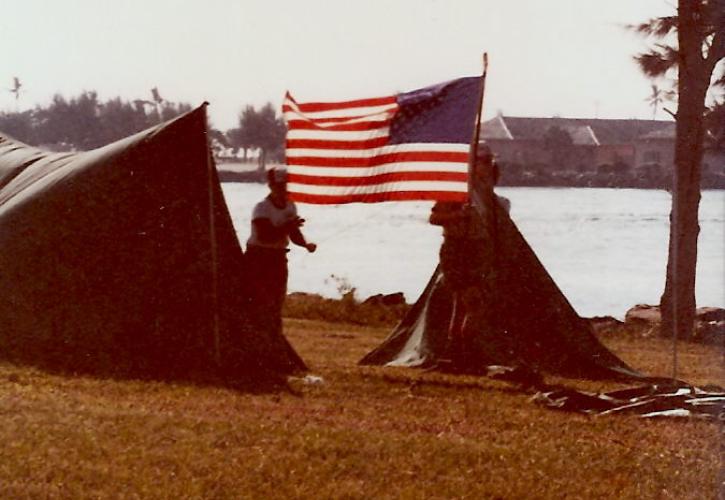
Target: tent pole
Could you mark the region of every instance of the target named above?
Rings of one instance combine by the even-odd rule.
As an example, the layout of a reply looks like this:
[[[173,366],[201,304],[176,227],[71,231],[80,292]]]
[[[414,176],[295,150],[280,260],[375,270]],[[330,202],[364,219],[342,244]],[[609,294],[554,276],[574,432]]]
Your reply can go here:
[[[679,228],[679,194],[680,190],[676,164],[674,169],[672,191],[672,211],[670,223],[672,227],[671,232],[672,236],[670,249],[672,266],[671,271],[672,280],[670,303],[671,310],[672,338],[672,379],[677,381],[678,369],[678,339],[680,327],[679,300],[680,285],[678,273],[679,263],[679,249],[681,238]],[[662,309],[660,306],[660,314],[662,314]]]
[[[218,253],[214,212],[214,201],[213,197],[214,187],[214,180],[213,171],[216,167],[213,158],[207,126],[206,142],[207,148],[207,167],[209,210],[209,232],[210,240],[212,287],[213,329],[213,350],[214,360],[217,366],[221,366],[220,339],[219,316],[219,305],[218,290],[219,286],[218,271]],[[208,103],[204,102],[205,110]]]

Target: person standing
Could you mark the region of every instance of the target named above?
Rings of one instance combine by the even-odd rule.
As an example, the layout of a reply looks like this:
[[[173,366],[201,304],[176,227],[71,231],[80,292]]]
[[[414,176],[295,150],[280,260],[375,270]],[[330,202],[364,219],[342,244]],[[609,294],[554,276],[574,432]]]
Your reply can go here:
[[[434,295],[450,297],[450,310],[436,308],[435,303],[444,303],[434,298],[430,299],[434,306],[431,320],[437,325],[443,320],[447,326],[443,329],[439,325],[436,330],[445,330],[447,339],[444,358],[438,363],[442,368],[465,372],[483,368],[482,358],[491,357],[487,360],[491,365],[500,360],[486,355],[487,350],[474,347],[478,343],[475,337],[483,335],[495,342],[500,334],[495,326],[493,278],[495,255],[495,221],[485,220],[472,205],[458,202],[437,202],[432,208],[429,223],[443,227],[443,240],[438,258],[443,280],[438,290],[434,290]],[[490,189],[497,184],[499,169],[489,148],[482,145],[473,171],[474,184],[486,178]],[[494,202],[507,212],[511,209],[509,200],[497,195]],[[443,365],[450,364],[450,368]]]
[[[282,326],[281,316],[283,303],[286,296],[288,275],[287,256],[289,242],[304,248],[312,254],[317,248],[315,243],[307,242],[301,230],[305,220],[298,216],[296,205],[288,199],[286,170],[272,169],[267,172],[267,181],[270,192],[263,200],[254,206],[251,221],[251,234],[248,240],[245,258],[248,280],[250,287],[250,302],[262,325],[274,330],[281,332]]]

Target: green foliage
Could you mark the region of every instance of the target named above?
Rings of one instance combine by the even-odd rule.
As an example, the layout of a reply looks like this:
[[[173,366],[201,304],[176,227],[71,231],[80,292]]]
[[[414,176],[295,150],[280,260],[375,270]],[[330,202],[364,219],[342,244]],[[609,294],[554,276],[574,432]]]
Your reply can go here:
[[[646,36],[654,36],[658,38],[663,38],[670,34],[676,32],[678,16],[665,16],[660,18],[653,18],[643,23],[629,27],[632,29]]]
[[[655,120],[656,118],[658,108],[663,104],[665,100],[669,98],[668,93],[659,88],[657,84],[652,84],[651,87],[652,93],[647,97],[646,101],[653,109],[653,115],[652,119]]]
[[[677,33],[679,24],[679,15],[674,15],[651,19],[638,25],[628,26],[632,30],[646,37],[660,40],[660,43],[655,43],[647,52],[636,55],[635,59],[644,73],[648,76],[654,78],[663,76],[669,71],[676,68],[678,64],[678,47],[673,43],[667,43]],[[699,12],[699,35],[701,40],[703,57],[708,58],[712,54],[713,59],[717,60],[722,58],[724,30],[725,26],[725,0],[694,0],[689,8],[697,8]]]
[[[674,38],[680,24],[678,15],[650,19],[638,25],[629,26],[630,29],[646,37],[657,40],[648,51],[635,55],[634,58],[643,73],[650,78],[661,78],[674,71],[678,68],[679,49]],[[718,61],[725,57],[725,0],[693,0],[691,8],[699,9],[699,24],[696,28],[701,46],[703,61],[710,70],[706,71],[708,80]],[[714,81],[714,86],[725,87],[725,72]],[[691,72],[689,76],[694,79],[699,77]]]
[[[31,110],[17,113],[4,113],[0,112],[0,131],[29,144],[37,144],[37,134],[36,117]]]
[[[278,160],[282,157],[286,132],[286,127],[282,118],[278,117],[271,103],[267,103],[257,111],[252,105],[245,106],[239,116],[239,127],[228,130],[226,134],[232,146],[244,149],[246,158],[246,150],[253,147],[261,149],[264,158],[269,157]]]
[[[162,99],[156,91],[152,100],[137,99],[129,103],[118,97],[102,102],[95,91],[84,91],[79,95],[68,99],[57,93],[48,105],[21,112],[0,112],[0,131],[30,145],[43,145],[59,150],[89,150],[128,136],[189,111],[193,108],[188,103],[175,103]],[[209,131],[220,144],[244,149],[245,157],[248,149],[253,147],[260,148],[264,157],[278,161],[283,158],[286,129],[284,122],[276,113],[270,102],[258,109],[247,105],[239,115],[239,128],[230,129],[224,134],[215,130]]]
[[[670,231],[670,239],[665,288],[660,301],[662,309],[663,330],[675,338],[689,338],[693,331],[695,312],[695,274],[697,258],[698,216],[702,175],[701,170],[706,132],[707,96],[710,89],[725,82],[722,74],[718,74],[718,66],[725,56],[725,0],[677,0],[677,15],[651,20],[639,26],[636,30],[657,40],[648,52],[634,56],[644,74],[651,78],[662,77],[671,70],[678,69],[677,81],[678,107],[676,115],[677,131]],[[677,32],[676,44],[670,35]]]
[[[171,119],[192,109],[189,104],[167,102],[157,103],[141,100],[126,102],[117,97],[104,102],[99,100],[96,91],[85,91],[78,96],[68,99],[58,94],[54,96],[50,104],[45,107],[38,106],[32,110],[14,113],[0,113],[0,131],[30,145],[44,145],[64,150],[70,149],[87,150],[99,147],[130,135],[167,120]]]
[[[635,56],[635,59],[643,73],[650,78],[658,78],[663,77],[671,70],[677,68],[677,50],[673,47],[657,43],[649,51]]]

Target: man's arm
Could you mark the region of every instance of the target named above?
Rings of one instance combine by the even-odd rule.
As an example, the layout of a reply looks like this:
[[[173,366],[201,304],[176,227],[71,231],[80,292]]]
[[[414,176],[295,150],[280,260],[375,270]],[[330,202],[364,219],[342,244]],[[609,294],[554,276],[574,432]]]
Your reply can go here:
[[[253,220],[252,223],[255,227],[258,236],[261,241],[265,243],[269,243],[277,241],[287,235],[293,243],[306,249],[311,253],[316,250],[316,244],[307,242],[300,229],[304,222],[304,218],[296,217],[281,226],[276,226],[267,218],[258,218]]]
[[[306,249],[311,253],[316,250],[316,244],[307,242],[305,238],[300,229],[300,226],[295,226],[290,230],[289,235],[291,242]]]

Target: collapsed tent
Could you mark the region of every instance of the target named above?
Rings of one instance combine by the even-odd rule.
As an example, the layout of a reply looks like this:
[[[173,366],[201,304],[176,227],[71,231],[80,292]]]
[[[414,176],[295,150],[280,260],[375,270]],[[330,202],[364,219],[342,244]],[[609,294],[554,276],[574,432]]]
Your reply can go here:
[[[594,393],[563,387],[541,387],[533,397],[533,401],[552,409],[594,415],[632,414],[645,418],[681,417],[691,417],[722,422],[725,417],[725,391],[719,386],[696,387],[679,381],[671,381],[602,393]]]
[[[471,339],[469,359],[482,365],[523,365],[539,371],[573,377],[596,378],[637,378],[641,377],[601,344],[595,336],[589,322],[578,315],[538,259],[500,203],[495,203],[496,231],[496,247],[494,270],[491,281],[485,287],[483,276],[479,277],[481,288],[493,291],[482,296],[488,303],[480,306],[493,308],[497,326],[495,331],[486,324],[474,325],[475,337]],[[385,341],[361,360],[359,364],[418,367],[433,366],[449,356],[448,330],[453,307],[453,293],[444,285],[441,270],[437,268],[420,298]]]
[[[286,374],[305,369],[304,363],[280,333],[261,330],[247,307],[243,257],[208,148],[205,105],[173,120],[98,149],[76,153],[49,153],[0,136],[0,358],[66,370],[169,377],[187,377],[203,373],[221,373],[237,377],[255,377],[261,374]]]

